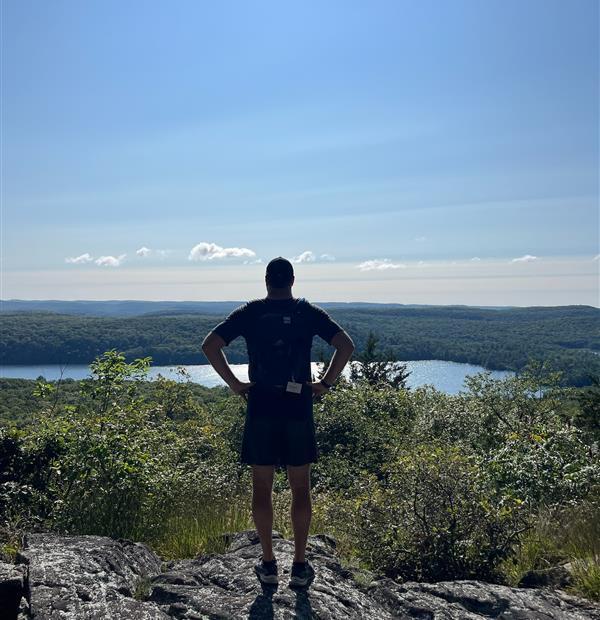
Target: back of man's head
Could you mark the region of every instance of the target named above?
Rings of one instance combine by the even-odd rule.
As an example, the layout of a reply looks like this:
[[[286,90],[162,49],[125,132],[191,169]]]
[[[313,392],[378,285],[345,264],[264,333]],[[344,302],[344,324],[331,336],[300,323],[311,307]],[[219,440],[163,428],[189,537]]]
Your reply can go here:
[[[279,256],[270,261],[267,265],[265,277],[266,283],[270,286],[277,288],[284,288],[291,285],[294,274],[292,263],[283,257]]]

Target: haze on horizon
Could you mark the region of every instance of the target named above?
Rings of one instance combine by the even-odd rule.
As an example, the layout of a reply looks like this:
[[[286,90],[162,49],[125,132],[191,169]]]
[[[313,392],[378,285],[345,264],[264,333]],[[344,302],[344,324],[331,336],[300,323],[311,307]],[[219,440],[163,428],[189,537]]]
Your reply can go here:
[[[35,4],[6,0],[2,4],[1,270],[0,299],[72,299],[239,300],[265,295],[264,270],[268,260],[280,254],[295,262],[295,295],[326,301],[365,301],[415,304],[532,305],[600,304],[599,139],[599,11],[597,1],[518,0],[393,1],[284,4],[271,1],[243,3],[65,1]]]

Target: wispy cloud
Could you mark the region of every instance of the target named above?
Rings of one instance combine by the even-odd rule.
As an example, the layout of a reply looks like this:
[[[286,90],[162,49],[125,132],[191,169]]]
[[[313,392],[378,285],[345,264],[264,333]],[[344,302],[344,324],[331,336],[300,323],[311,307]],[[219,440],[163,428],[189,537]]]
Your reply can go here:
[[[424,236],[421,236],[414,238],[414,242],[420,242],[418,243],[426,241],[426,237]]]
[[[599,261],[600,259],[600,254],[595,255],[592,259],[594,261]]]
[[[404,268],[407,266],[400,263],[394,263],[388,258],[383,259],[377,259],[365,261],[355,266],[362,271],[378,270],[382,270]]]
[[[531,262],[537,260],[538,257],[531,255],[527,254],[525,255],[517,258],[513,258],[511,262]]]
[[[166,257],[169,254],[174,250],[166,249],[151,249],[145,246],[143,246],[137,250],[136,249],[136,254],[141,257],[146,257],[152,254],[156,255],[162,258]]]
[[[480,257],[475,256],[470,259],[470,260],[474,262],[478,262],[481,261]]]
[[[245,260],[244,259],[243,264],[262,264],[263,262],[262,258],[258,258],[254,260]]]
[[[291,261],[293,263],[299,263],[314,262],[316,258],[314,253],[310,251],[305,251],[297,256],[292,258]]]
[[[110,255],[106,256],[102,256],[96,259],[95,263],[100,266],[107,266],[116,267],[120,265],[127,254],[122,254],[116,257]]]
[[[323,254],[321,254],[319,258],[322,260],[329,261],[335,261],[336,259],[333,255],[325,253]]]
[[[67,263],[82,264],[90,262],[94,259],[93,258],[88,252],[76,257],[69,257],[65,258],[65,262]]]
[[[192,248],[187,259],[194,261],[202,261],[233,257],[235,258],[242,257],[252,257],[257,256],[255,252],[247,248],[230,247],[226,248],[220,246],[214,243],[206,242],[200,242]]]

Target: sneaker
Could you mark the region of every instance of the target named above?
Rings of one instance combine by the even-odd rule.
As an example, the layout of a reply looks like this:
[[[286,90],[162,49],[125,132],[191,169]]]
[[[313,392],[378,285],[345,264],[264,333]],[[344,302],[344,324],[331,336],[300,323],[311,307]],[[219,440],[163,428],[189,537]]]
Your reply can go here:
[[[262,556],[260,560],[254,567],[255,572],[262,583],[269,584],[278,584],[278,568],[276,559],[268,562],[263,561]]]
[[[303,563],[293,562],[292,566],[290,582],[290,586],[305,586],[313,580],[315,576],[315,571],[307,560]]]

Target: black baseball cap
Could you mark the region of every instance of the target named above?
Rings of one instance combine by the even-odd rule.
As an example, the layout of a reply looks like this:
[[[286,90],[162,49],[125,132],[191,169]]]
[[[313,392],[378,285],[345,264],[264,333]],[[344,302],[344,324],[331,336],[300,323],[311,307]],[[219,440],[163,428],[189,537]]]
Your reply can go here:
[[[290,285],[294,272],[291,262],[283,257],[279,256],[270,261],[267,265],[266,270],[266,280],[269,285],[275,287],[282,288]]]

